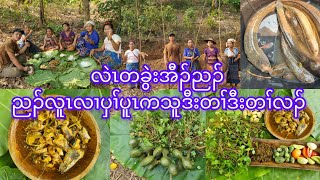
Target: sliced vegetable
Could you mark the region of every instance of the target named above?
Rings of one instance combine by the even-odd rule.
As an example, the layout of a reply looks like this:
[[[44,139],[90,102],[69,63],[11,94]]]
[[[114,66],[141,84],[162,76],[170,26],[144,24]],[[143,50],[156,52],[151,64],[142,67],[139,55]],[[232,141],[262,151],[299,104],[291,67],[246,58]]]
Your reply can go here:
[[[318,164],[320,164],[320,156],[314,156],[310,158],[313,160]]]
[[[302,157],[298,157],[297,160],[299,164],[303,164],[304,165],[308,163],[308,159]]]
[[[320,153],[316,151],[312,151],[311,157],[312,156],[320,156]]]
[[[317,149],[317,145],[311,142],[310,142],[306,144],[308,145],[307,146],[312,150],[316,150]]]
[[[307,158],[311,157],[312,153],[312,150],[307,147],[305,147],[304,149],[303,147],[302,153],[305,158]]]
[[[314,162],[311,158],[307,158],[309,164],[314,165],[315,164],[315,160]]]
[[[293,144],[295,145],[291,145],[296,149],[300,149],[300,150],[304,148],[306,146],[300,145]]]

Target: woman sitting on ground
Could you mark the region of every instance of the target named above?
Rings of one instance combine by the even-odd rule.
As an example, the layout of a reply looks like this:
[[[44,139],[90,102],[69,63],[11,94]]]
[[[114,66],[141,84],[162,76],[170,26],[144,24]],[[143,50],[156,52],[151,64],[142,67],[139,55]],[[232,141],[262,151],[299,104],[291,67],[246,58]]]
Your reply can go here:
[[[121,54],[120,56],[121,50],[121,38],[118,34],[114,34],[114,30],[113,26],[111,22],[106,22],[104,26],[104,32],[107,37],[105,39],[103,44],[100,48],[94,49],[92,49],[90,53],[91,57],[93,55],[96,60],[101,64],[105,64],[111,69],[115,69],[121,66]]]
[[[98,46],[100,38],[98,32],[94,29],[95,25],[96,24],[92,21],[87,21],[84,26],[86,30],[86,31],[81,32],[78,36],[77,34],[74,44],[75,46],[76,44],[76,49],[79,51],[75,54],[79,54],[82,57],[88,56],[90,54],[91,50],[98,48]]]
[[[46,35],[44,39],[44,45],[39,48],[43,51],[56,50],[60,49],[59,48],[58,43],[56,36],[55,36],[52,28],[48,27],[46,30]]]
[[[60,34],[59,42],[60,50],[74,51],[75,49],[75,45],[73,44],[75,40],[75,35],[74,31],[71,30],[69,23],[64,22],[62,26],[63,26],[63,30]]]

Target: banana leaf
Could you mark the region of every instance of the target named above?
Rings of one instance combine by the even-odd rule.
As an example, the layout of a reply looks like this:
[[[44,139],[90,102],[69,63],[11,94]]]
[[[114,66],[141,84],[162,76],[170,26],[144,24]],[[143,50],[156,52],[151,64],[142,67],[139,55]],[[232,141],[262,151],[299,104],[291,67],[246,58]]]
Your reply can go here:
[[[19,169],[15,168],[11,168],[7,166],[5,166],[0,168],[0,180],[25,180],[26,178]]]
[[[51,72],[52,71],[44,70],[38,70],[40,71],[36,71],[34,75],[30,76],[27,77],[26,80],[27,83],[32,86],[37,87],[51,83],[56,81],[56,75]]]
[[[0,112],[1,116],[0,125],[0,132],[2,139],[0,142],[0,157],[4,155],[8,152],[8,130],[10,126],[11,120],[11,99],[17,96],[27,96],[32,95],[32,90],[11,90],[7,89],[9,90],[0,90]]]

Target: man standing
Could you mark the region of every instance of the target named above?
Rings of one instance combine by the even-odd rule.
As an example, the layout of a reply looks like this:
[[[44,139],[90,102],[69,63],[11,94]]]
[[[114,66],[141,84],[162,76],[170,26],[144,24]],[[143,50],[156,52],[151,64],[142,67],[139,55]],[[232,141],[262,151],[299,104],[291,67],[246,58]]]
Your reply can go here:
[[[24,32],[20,29],[14,29],[12,33],[13,33],[11,38],[6,41],[5,43],[0,46],[0,77],[17,77],[21,75],[23,71],[24,72],[32,71],[31,67],[26,67],[21,64],[25,63],[27,59],[26,60],[26,55],[24,54],[26,50],[30,45],[29,42],[26,42],[23,48],[19,49],[19,48],[16,42],[20,40],[23,33]]]
[[[169,36],[169,43],[165,45],[164,52],[164,62],[166,67],[169,62],[175,62],[177,65],[177,71],[180,72],[181,55],[180,46],[179,44],[175,42],[175,35],[174,33],[170,33]]]

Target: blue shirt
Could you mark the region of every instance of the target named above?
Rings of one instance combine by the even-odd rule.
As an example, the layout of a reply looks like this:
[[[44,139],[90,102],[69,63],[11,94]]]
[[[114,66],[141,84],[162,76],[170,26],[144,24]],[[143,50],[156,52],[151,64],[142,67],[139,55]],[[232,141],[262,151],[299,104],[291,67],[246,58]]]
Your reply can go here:
[[[100,39],[98,34],[96,30],[93,30],[91,34],[90,33],[90,36],[87,31],[84,31],[80,33],[81,37],[85,37],[85,35],[88,35],[88,36],[94,43],[93,45],[90,43],[86,41],[85,42],[85,47],[89,50],[95,49],[98,48],[99,41]]]
[[[196,57],[200,56],[199,50],[196,48],[191,49],[189,48],[185,48],[184,51],[183,56],[191,57],[193,57],[191,56]],[[193,55],[194,53],[194,56]]]

